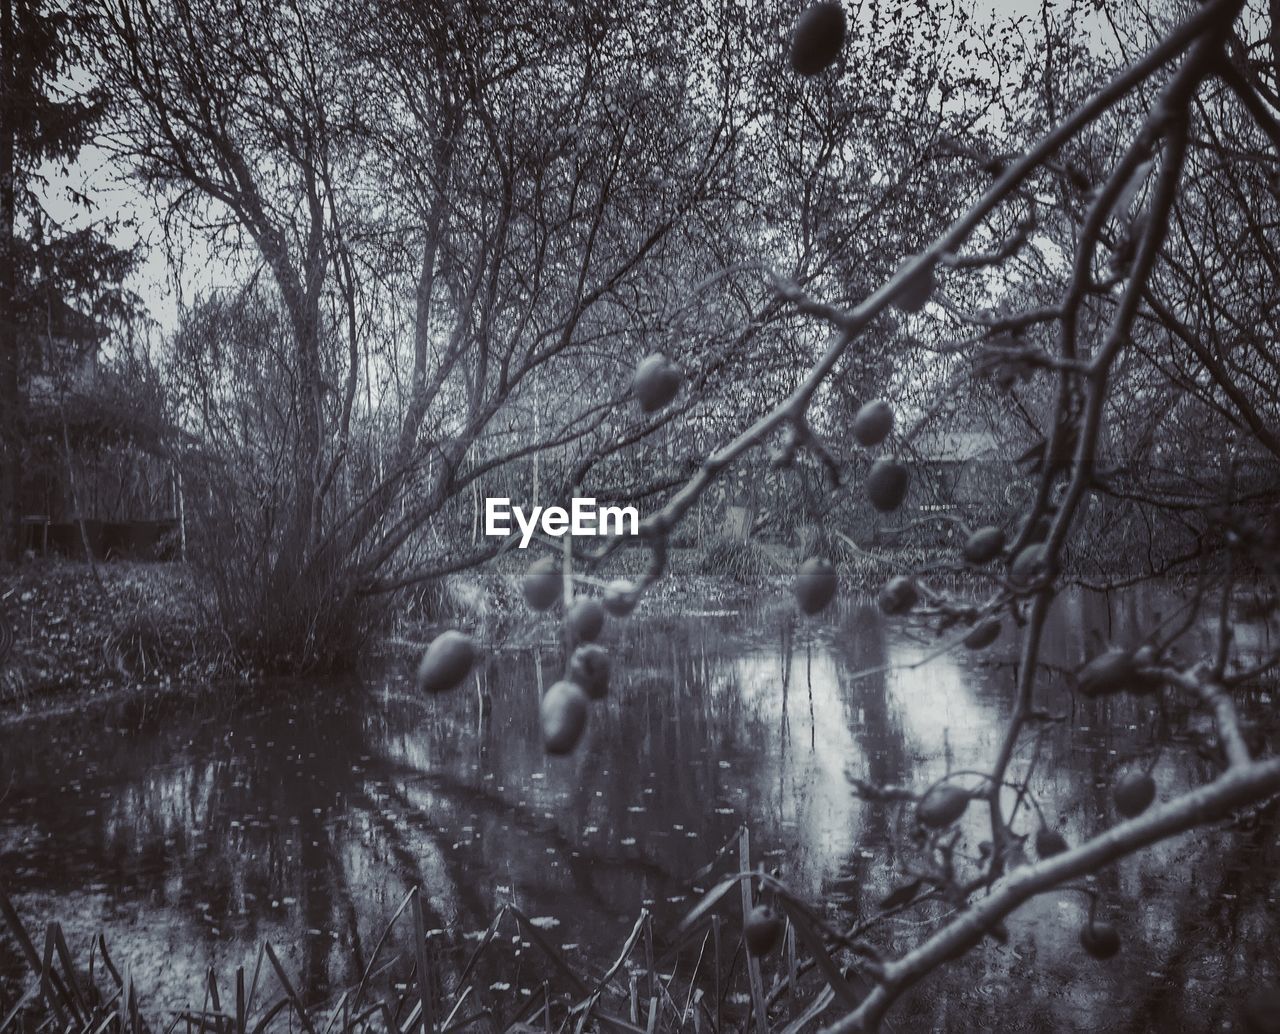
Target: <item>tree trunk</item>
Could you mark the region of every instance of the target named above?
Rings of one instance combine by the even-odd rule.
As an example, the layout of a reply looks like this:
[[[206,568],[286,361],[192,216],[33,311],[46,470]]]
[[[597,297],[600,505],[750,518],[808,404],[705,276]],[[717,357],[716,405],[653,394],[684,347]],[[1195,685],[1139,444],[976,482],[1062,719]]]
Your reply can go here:
[[[18,557],[21,402],[19,391],[19,372],[17,314],[14,296],[17,283],[14,241],[16,206],[15,180],[15,133],[8,119],[0,115],[0,211],[0,560]],[[12,94],[15,34],[12,0],[0,0],[0,94]]]

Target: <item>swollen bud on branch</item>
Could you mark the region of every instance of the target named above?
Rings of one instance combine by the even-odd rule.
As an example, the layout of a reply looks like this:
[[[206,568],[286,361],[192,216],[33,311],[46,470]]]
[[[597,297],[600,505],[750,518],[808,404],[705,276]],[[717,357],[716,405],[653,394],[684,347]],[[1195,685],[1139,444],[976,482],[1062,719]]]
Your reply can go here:
[[[992,616],[982,620],[972,628],[963,640],[963,645],[967,648],[973,650],[981,650],[991,645],[999,637],[1002,627],[1000,620]]]
[[[894,305],[903,312],[912,313],[919,312],[929,301],[937,287],[936,277],[933,266],[929,264],[911,274],[899,288],[893,299]],[[899,271],[915,260],[909,259],[900,264]]]
[[[628,580],[619,578],[612,581],[606,586],[602,600],[604,609],[612,616],[621,618],[629,616],[634,610],[638,600],[638,591],[634,584]]]
[[[573,601],[567,611],[565,617],[565,623],[574,641],[579,643],[592,642],[599,637],[605,623],[605,611],[599,602],[589,597]]]
[[[1043,544],[1036,543],[1027,546],[1018,553],[1010,568],[1009,580],[1016,589],[1026,589],[1036,583],[1047,571],[1048,550]]]
[[[560,597],[563,586],[563,580],[556,562],[550,558],[543,558],[530,565],[522,581],[522,592],[528,606],[537,611],[545,611],[554,605]]]
[[[601,700],[607,695],[610,675],[610,661],[607,651],[601,646],[594,644],[585,644],[577,647],[571,657],[566,674],[567,680],[580,685],[592,700]]]
[[[540,713],[545,749],[547,753],[558,755],[568,754],[575,748],[586,726],[589,700],[585,690],[574,682],[560,681],[553,684],[546,692],[541,702]]]
[[[838,587],[838,580],[835,570],[826,559],[819,557],[811,557],[803,562],[798,569],[793,591],[798,605],[802,612],[809,615],[815,614],[824,609],[834,597]]]
[[[678,392],[683,381],[683,374],[679,366],[661,353],[653,353],[641,361],[634,372],[632,390],[644,413],[653,413],[670,403]]]
[[[1062,853],[1068,850],[1068,845],[1062,834],[1056,830],[1041,826],[1036,835],[1035,842],[1036,851],[1039,858],[1046,859]]]
[[[465,679],[473,667],[477,652],[474,640],[462,632],[449,630],[435,638],[424,653],[416,672],[415,682],[418,690],[434,694],[454,689]]]
[[[1103,920],[1091,920],[1081,929],[1080,942],[1085,951],[1094,958],[1100,960],[1110,959],[1119,952],[1121,944],[1118,933],[1112,924]]]
[[[1128,772],[1118,780],[1113,790],[1113,795],[1117,810],[1124,817],[1133,818],[1145,811],[1155,798],[1156,786],[1151,776],[1143,771]]]
[[[888,459],[880,459],[873,464],[866,481],[866,491],[869,500],[878,511],[887,513],[898,509],[906,497],[911,474],[906,466]]]
[[[963,549],[963,556],[968,563],[976,565],[984,564],[998,557],[1005,547],[1005,534],[999,527],[989,526],[974,531],[965,542]]]
[[[1124,691],[1136,685],[1137,671],[1132,655],[1124,649],[1111,649],[1090,660],[1078,674],[1077,683],[1080,692],[1087,697],[1105,696]]]
[[[970,794],[965,790],[950,784],[942,783],[931,788],[917,804],[916,812],[919,824],[932,829],[940,829],[950,825],[959,819],[965,811],[970,800]]]
[[[755,957],[760,957],[768,954],[775,948],[781,937],[783,930],[783,921],[769,906],[757,905],[747,916],[744,926],[744,938],[748,953]]]
[[[913,581],[907,576],[895,576],[884,585],[878,595],[878,604],[883,613],[889,616],[900,616],[909,612],[919,600],[919,593]]]
[[[876,446],[883,442],[892,430],[894,423],[894,413],[888,403],[882,400],[874,400],[861,406],[855,415],[852,425],[852,434],[861,445],[868,448]]]
[[[833,63],[839,55],[845,42],[846,18],[841,4],[832,0],[825,0],[809,7],[798,19],[792,41],[790,57],[792,67],[798,74],[808,77],[818,74]]]

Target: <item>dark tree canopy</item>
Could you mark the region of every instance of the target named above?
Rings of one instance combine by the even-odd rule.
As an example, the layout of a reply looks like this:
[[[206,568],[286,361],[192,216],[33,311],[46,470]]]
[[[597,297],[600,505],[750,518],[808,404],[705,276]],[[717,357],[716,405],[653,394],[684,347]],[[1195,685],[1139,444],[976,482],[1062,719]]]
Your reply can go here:
[[[132,263],[132,256],[111,243],[111,226],[67,227],[50,214],[46,204],[47,168],[70,167],[97,131],[106,110],[107,96],[99,87],[82,92],[75,87],[88,62],[85,50],[87,19],[43,0],[4,0],[0,7],[0,446],[3,462],[0,477],[0,556],[11,558],[15,549],[17,510],[24,450],[23,411],[32,374],[77,360],[74,343],[69,356],[61,353],[56,344],[85,338],[82,323],[125,316],[134,307],[120,286]],[[70,202],[91,213],[92,200],[71,186]]]

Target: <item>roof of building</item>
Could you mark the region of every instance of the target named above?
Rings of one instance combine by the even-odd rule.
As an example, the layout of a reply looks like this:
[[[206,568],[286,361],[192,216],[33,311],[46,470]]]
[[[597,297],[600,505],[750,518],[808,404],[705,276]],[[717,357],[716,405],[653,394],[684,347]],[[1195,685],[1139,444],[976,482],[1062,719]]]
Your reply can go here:
[[[994,460],[1000,458],[1001,450],[999,440],[992,433],[984,431],[961,431],[940,430],[923,432],[912,441],[913,449],[922,461],[938,463],[955,463],[982,460]]]
[[[54,299],[47,312],[37,313],[28,311],[25,318],[19,317],[13,324],[21,335],[42,339],[50,335],[56,339],[67,341],[96,342],[108,336],[108,330],[103,324],[60,299]]]

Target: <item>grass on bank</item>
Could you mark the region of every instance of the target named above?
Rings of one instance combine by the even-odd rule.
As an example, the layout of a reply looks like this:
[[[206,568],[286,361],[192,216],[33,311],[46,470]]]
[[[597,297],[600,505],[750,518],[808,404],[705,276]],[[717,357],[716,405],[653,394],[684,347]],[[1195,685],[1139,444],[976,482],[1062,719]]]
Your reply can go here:
[[[176,563],[109,562],[94,565],[52,558],[0,570],[0,707],[19,708],[56,695],[102,695],[115,691],[245,681],[262,673],[251,652],[219,626],[213,594],[190,566]],[[830,557],[839,571],[842,592],[874,594],[894,575],[923,570],[935,589],[986,589],[992,572],[978,573],[959,562],[954,549],[906,544],[862,547],[841,532],[815,533],[795,545],[718,536],[701,548],[672,549],[666,576],[645,594],[639,613],[766,592],[788,594],[796,565],[813,553]],[[546,554],[542,549],[509,554],[480,567],[406,589],[389,598],[357,660],[380,653],[383,639],[414,639],[423,626],[460,621],[482,626],[515,624],[531,616],[520,595],[519,579],[532,558]],[[623,550],[597,578],[637,577],[649,562],[645,549]]]
[[[862,975],[838,964],[829,945],[850,944],[770,876],[752,868],[746,827],[733,836],[693,881],[720,871],[723,875],[661,943],[649,910],[642,910],[618,954],[599,974],[572,964],[522,911],[510,904],[500,908],[449,989],[429,956],[420,891],[411,889],[381,933],[357,983],[323,1004],[308,1004],[308,989],[297,984],[270,943],[261,944],[251,972],[240,966],[226,982],[210,968],[185,1009],[162,1012],[148,1010],[144,999],[148,976],[113,958],[102,932],[93,937],[86,960],[74,960],[58,921],[47,921],[41,942],[30,933],[7,897],[0,891],[0,914],[29,970],[26,986],[15,1000],[3,1002],[0,1032],[84,1034],[270,1034],[298,1030],[311,1034],[449,1034],[469,1029],[524,1034],[580,1034],[588,1029],[627,1034],[751,1032],[755,1034],[797,1034],[838,1000],[852,1007]],[[501,929],[512,927],[547,960],[549,974],[540,994],[496,996],[476,980],[482,960],[503,970]],[[786,921],[780,947],[763,959],[747,953],[740,932],[731,940],[725,924],[739,932],[741,919],[764,896]],[[394,952],[396,939],[408,945]]]
[[[89,564],[62,560],[44,560],[6,569],[0,582],[0,623],[7,627],[8,648],[0,653],[0,704],[20,704],[35,697],[68,692],[104,692],[129,686],[152,685],[222,676],[234,665],[229,642],[217,632],[209,605],[191,569],[182,564],[118,562]]]

